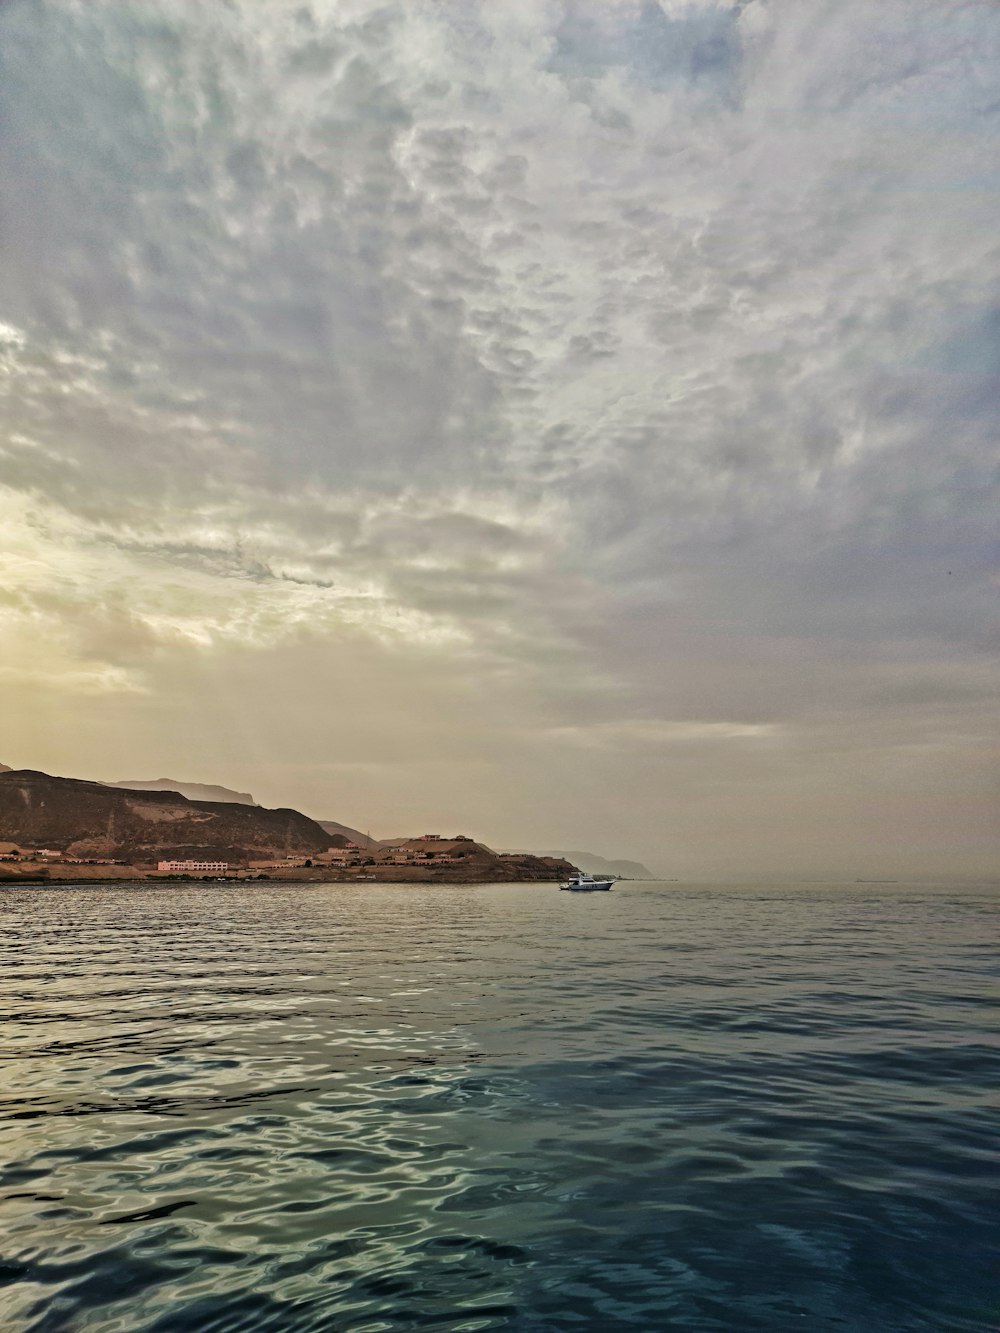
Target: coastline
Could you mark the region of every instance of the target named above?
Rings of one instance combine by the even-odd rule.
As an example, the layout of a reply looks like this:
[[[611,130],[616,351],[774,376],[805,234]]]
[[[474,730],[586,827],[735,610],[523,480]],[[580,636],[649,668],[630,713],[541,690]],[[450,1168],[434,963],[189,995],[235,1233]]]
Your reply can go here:
[[[263,872],[185,874],[151,871],[138,867],[116,866],[99,875],[69,873],[76,867],[53,867],[49,873],[0,874],[0,889],[22,887],[64,887],[124,884],[159,885],[167,887],[212,883],[223,884],[321,883],[332,884],[437,884],[461,885],[520,883],[558,883],[563,877],[562,872],[549,875],[513,871],[498,874],[495,867],[483,868],[480,872],[443,867],[435,870],[403,866],[392,866],[393,873],[356,873],[315,867]]]

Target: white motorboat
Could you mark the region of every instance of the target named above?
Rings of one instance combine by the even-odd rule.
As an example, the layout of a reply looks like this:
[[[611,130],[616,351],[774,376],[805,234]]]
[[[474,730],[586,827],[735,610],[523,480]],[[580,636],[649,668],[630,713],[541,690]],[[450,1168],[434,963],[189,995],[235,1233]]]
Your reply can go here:
[[[607,891],[611,889],[615,878],[597,878],[592,875],[580,872],[574,875],[565,883],[560,885],[560,890],[579,891]]]

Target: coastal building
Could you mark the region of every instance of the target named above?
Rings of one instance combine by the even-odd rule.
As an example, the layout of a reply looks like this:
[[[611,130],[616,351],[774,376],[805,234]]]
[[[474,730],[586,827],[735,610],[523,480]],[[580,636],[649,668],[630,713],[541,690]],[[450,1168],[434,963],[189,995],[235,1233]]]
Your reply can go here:
[[[226,872],[229,868],[229,864],[223,861],[171,860],[158,862],[157,869],[162,872],[184,873],[193,872]]]

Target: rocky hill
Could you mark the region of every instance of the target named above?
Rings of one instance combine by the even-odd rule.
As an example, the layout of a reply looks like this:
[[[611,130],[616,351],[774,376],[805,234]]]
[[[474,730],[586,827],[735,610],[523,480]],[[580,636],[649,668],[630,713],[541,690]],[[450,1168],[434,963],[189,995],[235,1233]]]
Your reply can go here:
[[[381,844],[379,840],[357,830],[333,820],[319,819],[315,821],[330,835],[343,838],[361,848],[378,848]]]
[[[643,864],[630,860],[621,859],[609,860],[595,854],[584,851],[572,850],[549,850],[532,853],[536,856],[561,858],[571,862],[587,873],[619,876],[626,879],[652,879],[657,878]]]
[[[195,801],[203,801],[257,805],[253,796],[246,792],[241,792],[218,785],[193,782],[168,778],[149,780],[122,780],[108,785],[130,790],[165,791],[177,792]],[[360,848],[379,847],[378,840],[349,826],[345,826],[336,820],[315,820],[322,829],[333,837],[356,843]],[[4,766],[0,764],[0,771],[4,771]]]
[[[399,838],[383,840],[380,848],[369,853],[376,867],[404,879],[415,877],[455,878],[460,883],[553,880],[565,878],[577,868],[565,859],[526,853],[498,853],[485,844],[468,837],[458,836],[453,838]]]
[[[161,778],[152,780],[123,780],[107,785],[130,790],[161,791],[177,792],[191,800],[252,805],[258,804],[250,793],[240,792],[218,785],[189,782],[167,778]]]
[[[87,781],[55,777],[29,770],[9,770],[0,774],[0,839],[25,847],[49,848],[77,857],[110,857],[140,864],[166,857],[228,860],[237,862],[254,858],[323,852],[347,841],[327,834],[319,825],[298,811],[232,803],[191,800],[175,791],[130,790]]]

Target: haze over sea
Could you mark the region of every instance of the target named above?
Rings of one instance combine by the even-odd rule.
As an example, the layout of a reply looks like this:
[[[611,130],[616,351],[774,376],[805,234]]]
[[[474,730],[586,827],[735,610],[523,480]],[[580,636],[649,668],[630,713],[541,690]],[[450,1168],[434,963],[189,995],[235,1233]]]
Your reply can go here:
[[[552,887],[204,886],[8,890],[1,893],[4,1042],[0,1321],[7,1333],[190,1333],[433,1330],[983,1330],[995,1324],[995,1110],[996,893],[986,888],[900,885],[705,886],[623,882],[611,894],[571,895]]]

